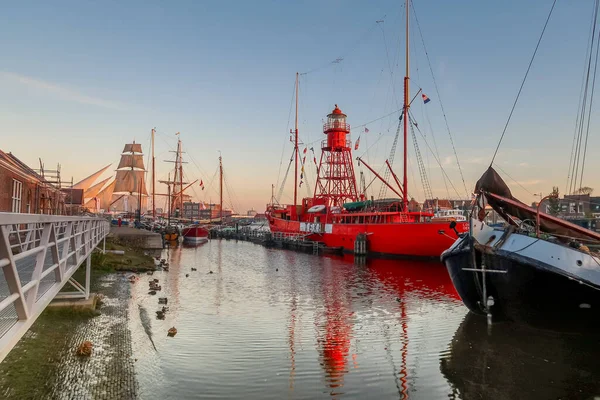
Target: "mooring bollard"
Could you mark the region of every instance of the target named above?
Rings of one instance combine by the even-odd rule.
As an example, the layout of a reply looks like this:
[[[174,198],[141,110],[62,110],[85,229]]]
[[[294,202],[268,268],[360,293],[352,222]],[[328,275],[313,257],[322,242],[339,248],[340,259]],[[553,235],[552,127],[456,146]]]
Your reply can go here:
[[[367,235],[362,233],[357,235],[354,245],[354,251],[355,255],[366,255],[367,253]]]

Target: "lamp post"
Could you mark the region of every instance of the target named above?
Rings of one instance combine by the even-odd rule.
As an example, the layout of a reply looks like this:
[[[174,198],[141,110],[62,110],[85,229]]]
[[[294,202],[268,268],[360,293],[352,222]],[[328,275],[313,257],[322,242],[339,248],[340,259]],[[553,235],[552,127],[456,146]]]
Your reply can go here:
[[[552,194],[546,196],[541,199],[537,206],[536,221],[536,237],[539,238],[540,234],[540,207],[543,201],[550,198],[555,198],[558,196],[554,193],[550,193]],[[540,192],[540,196],[542,195]]]

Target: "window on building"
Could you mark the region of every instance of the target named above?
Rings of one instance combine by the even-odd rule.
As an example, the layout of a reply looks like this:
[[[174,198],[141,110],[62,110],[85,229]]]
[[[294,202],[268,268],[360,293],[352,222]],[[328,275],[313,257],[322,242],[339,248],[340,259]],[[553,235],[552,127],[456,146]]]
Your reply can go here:
[[[19,181],[15,179],[13,179],[12,198],[12,212],[18,213],[21,212],[22,194],[22,182]]]

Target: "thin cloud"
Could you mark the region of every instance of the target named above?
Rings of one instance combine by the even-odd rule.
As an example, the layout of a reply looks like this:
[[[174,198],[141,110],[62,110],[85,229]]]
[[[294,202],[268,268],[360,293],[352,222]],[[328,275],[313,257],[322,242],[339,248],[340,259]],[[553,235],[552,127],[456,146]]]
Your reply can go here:
[[[0,71],[0,76],[12,82],[19,83],[30,88],[45,91],[63,99],[72,101],[83,104],[87,104],[112,109],[119,110],[123,109],[122,105],[109,101],[95,97],[85,95],[75,90],[69,89],[50,82],[45,81],[22,75],[9,72]]]

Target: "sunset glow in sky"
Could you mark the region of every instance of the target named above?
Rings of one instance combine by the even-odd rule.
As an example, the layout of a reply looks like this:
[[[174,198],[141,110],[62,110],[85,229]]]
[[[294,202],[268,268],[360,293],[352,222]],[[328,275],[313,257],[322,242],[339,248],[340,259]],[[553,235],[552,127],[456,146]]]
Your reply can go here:
[[[380,170],[389,153],[398,122],[404,72],[404,7],[401,1],[310,0],[297,2],[271,0],[215,2],[189,0],[173,2],[148,1],[108,2],[55,1],[15,2],[3,8],[0,29],[0,94],[1,147],[36,168],[40,157],[49,169],[60,162],[65,179],[79,180],[111,162],[116,168],[123,145],[136,139],[149,154],[150,130],[156,126],[157,179],[166,179],[177,140],[176,132],[181,132],[188,180],[202,179],[207,189],[190,191],[197,199],[216,202],[218,157],[222,153],[227,183],[226,202],[242,213],[251,208],[261,212],[271,196],[271,184],[279,191],[292,151],[288,130],[293,127],[293,87],[296,72],[304,73],[300,79],[300,124],[301,149],[313,147],[318,156],[323,120],[337,103],[353,126],[352,141],[361,136],[359,151],[353,152]],[[432,100],[425,106],[419,97],[413,104],[412,112],[436,157],[419,136],[419,145],[435,197],[467,197],[489,163],[552,2],[547,0],[490,2],[414,0],[414,5],[440,95],[434,85],[414,14],[411,20],[411,95],[421,89]],[[554,185],[564,191],[576,116],[593,1],[558,2],[497,159],[500,172],[516,196],[527,202],[535,200],[534,193],[549,193]],[[593,112],[585,184],[600,191],[600,180],[594,172],[600,165],[595,153],[599,143],[597,112]],[[409,192],[422,202],[424,194],[410,137]],[[314,189],[315,167],[309,155],[301,196]],[[463,171],[463,184],[440,107],[441,98]],[[280,201],[291,202],[293,178],[290,173]],[[395,173],[402,175],[400,145],[395,158]],[[453,183],[444,182],[437,158]],[[380,185],[376,181],[368,190],[377,198]],[[367,184],[373,176],[364,168]]]

